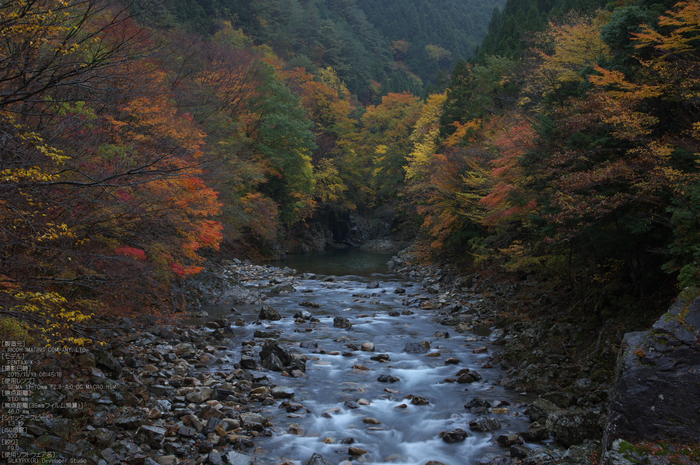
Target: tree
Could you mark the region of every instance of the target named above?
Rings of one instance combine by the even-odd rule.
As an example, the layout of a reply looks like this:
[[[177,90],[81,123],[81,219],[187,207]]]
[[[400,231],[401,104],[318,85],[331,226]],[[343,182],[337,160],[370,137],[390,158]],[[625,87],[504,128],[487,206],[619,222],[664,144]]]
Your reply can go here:
[[[215,193],[198,178],[203,135],[189,117],[175,109],[163,84],[163,74],[142,59],[152,53],[152,38],[131,20],[128,9],[104,8],[98,3],[82,1],[65,3],[13,2],[0,12],[4,34],[0,88],[0,123],[6,142],[0,150],[0,295],[4,315],[34,323],[41,341],[86,343],[79,326],[92,313],[162,305],[169,293],[168,281],[197,272],[202,258],[196,253],[203,247],[216,248],[220,239],[220,225],[211,218],[220,208]],[[130,288],[131,294],[120,291],[122,286]]]
[[[422,104],[418,98],[407,93],[401,94],[389,94],[383,97],[381,105],[368,107],[362,118],[363,126],[360,135],[362,141],[361,150],[371,164],[373,184],[379,202],[384,203],[395,197],[405,178],[405,168],[411,148],[410,135],[421,111]]]

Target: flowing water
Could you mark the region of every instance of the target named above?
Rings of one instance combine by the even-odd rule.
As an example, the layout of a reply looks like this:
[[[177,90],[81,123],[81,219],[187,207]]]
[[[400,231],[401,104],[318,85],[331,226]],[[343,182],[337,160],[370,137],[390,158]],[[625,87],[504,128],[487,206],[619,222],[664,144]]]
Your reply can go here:
[[[256,458],[257,463],[279,464],[285,461],[304,465],[315,451],[335,464],[347,459],[354,462],[423,465],[433,459],[449,465],[474,463],[488,452],[505,453],[494,444],[492,436],[526,430],[529,423],[524,413],[523,397],[494,385],[501,372],[494,368],[482,368],[493,351],[486,336],[454,332],[454,328],[440,325],[435,319],[435,310],[419,310],[420,302],[436,295],[429,295],[419,283],[405,280],[389,271],[384,263],[391,257],[355,252],[307,257],[285,263],[301,272],[336,275],[336,282],[324,282],[320,275],[315,279],[294,278],[295,292],[270,296],[267,304],[280,311],[284,319],[236,327],[238,341],[252,339],[254,330],[276,330],[281,332],[280,342],[283,347],[294,347],[309,357],[305,377],[284,377],[278,372],[260,371],[273,383],[295,389],[294,400],[305,408],[291,414],[277,405],[261,407],[261,413],[273,421],[273,437],[257,438],[255,443],[266,452]],[[469,432],[469,421],[477,418],[463,406],[474,398],[485,399],[495,406],[505,401],[506,408],[487,415],[500,421],[504,428],[494,433],[473,433],[464,442],[446,443],[439,433],[459,428]],[[444,381],[465,368],[476,370],[484,377],[480,382],[465,384]],[[258,306],[237,307],[238,315],[252,322],[257,320]],[[297,324],[292,316],[301,310],[308,311],[321,322]],[[407,353],[406,343],[430,342],[429,353]],[[348,330],[333,327],[335,316],[347,317],[354,325]],[[349,445],[368,452],[358,457],[350,457],[348,450]],[[410,395],[427,398],[429,405],[411,404]],[[378,382],[380,374],[399,378],[395,383]],[[375,343],[374,353],[359,350],[364,342]],[[250,282],[248,286],[266,289],[268,282]],[[476,354],[473,349],[488,346],[488,353]],[[300,306],[301,301],[319,304],[318,308]],[[379,354],[387,354],[389,361],[372,360]],[[241,350],[238,346],[231,358],[239,359]],[[406,289],[404,294],[394,293],[398,287]],[[455,364],[445,364],[451,358],[460,360]]]

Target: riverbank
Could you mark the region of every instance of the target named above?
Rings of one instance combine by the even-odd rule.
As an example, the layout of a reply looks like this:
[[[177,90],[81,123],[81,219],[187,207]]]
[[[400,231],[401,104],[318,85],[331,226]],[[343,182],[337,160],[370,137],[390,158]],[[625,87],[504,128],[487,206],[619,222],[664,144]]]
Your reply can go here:
[[[254,337],[245,341],[235,337],[235,328],[248,324],[234,305],[255,307],[258,320],[277,321],[276,309],[266,303],[269,295],[295,294],[299,279],[314,280],[326,286],[344,286],[332,277],[300,274],[291,269],[257,266],[235,260],[218,264],[206,273],[189,290],[192,300],[219,304],[225,315],[205,320],[207,326],[188,326],[180,322],[160,323],[148,316],[103,323],[95,332],[107,345],[87,351],[59,354],[31,353],[32,368],[61,376],[43,376],[29,403],[38,406],[20,414],[25,421],[16,444],[33,458],[52,451],[54,462],[100,464],[250,464],[262,457],[259,442],[273,434],[274,426],[264,409],[281,405],[291,415],[303,407],[294,396],[293,379],[303,378],[309,357],[279,339],[279,333],[264,326],[253,327]],[[480,338],[502,348],[485,357],[482,370],[503,369],[503,376],[489,380],[490,385],[505,387],[517,393],[540,396],[526,408],[506,407],[502,401],[460,405],[461,397],[454,408],[475,416],[467,429],[444,430],[443,442],[463,440],[475,431],[488,432],[496,450],[478,460],[479,464],[540,463],[595,464],[611,379],[607,370],[598,366],[592,353],[571,353],[582,329],[552,319],[528,320],[508,307],[535,289],[535,283],[506,283],[480,273],[466,276],[448,267],[413,266],[404,255],[394,258],[392,266],[410,279],[421,282],[425,292],[406,308],[437,320],[451,340],[481,340],[471,334],[489,334]],[[302,309],[295,315],[278,315],[294,323],[295,331],[317,331],[320,323]],[[523,411],[531,421],[530,427],[518,430],[501,429],[502,415],[521,415]],[[345,351],[362,355],[364,348],[356,343]],[[344,335],[343,319],[329,329]],[[353,461],[362,461],[359,447],[354,458],[347,446],[343,447]],[[605,334],[597,338],[600,346],[610,344]],[[466,344],[475,354],[484,344]],[[275,378],[286,382],[272,382],[267,372],[283,375]],[[371,292],[365,290],[367,305],[373,306]]]
[[[477,272],[458,271],[447,263],[440,266],[415,266],[409,253],[404,252],[394,259],[393,266],[404,274],[420,278],[440,296],[440,301],[451,303],[438,311],[450,325],[468,317],[475,324],[494,325],[491,339],[502,347],[493,362],[506,372],[498,384],[513,390],[533,394],[539,398],[527,408],[533,427],[544,426],[556,447],[547,447],[523,458],[513,454],[482,458],[480,464],[586,464],[629,465],[633,463],[678,464],[700,464],[700,443],[687,440],[698,435],[693,426],[674,423],[676,415],[683,416],[683,405],[696,410],[698,402],[690,390],[680,394],[673,384],[687,382],[683,377],[686,370],[697,384],[697,361],[677,360],[672,356],[664,359],[667,381],[652,374],[650,380],[640,379],[637,383],[660,384],[648,393],[631,386],[632,392],[620,394],[620,377],[635,378],[641,376],[635,371],[621,372],[619,355],[625,334],[648,335],[640,332],[665,327],[663,321],[674,318],[673,314],[653,308],[669,309],[670,301],[609,315],[586,311],[579,294],[531,279],[516,280],[482,269]],[[653,423],[671,423],[685,434],[670,433],[663,437],[651,424],[647,427],[638,425],[636,435],[629,435],[630,443],[619,439],[605,457],[601,459],[601,440],[605,433],[608,449],[616,436],[610,436],[618,427],[611,418],[611,399],[633,419],[637,408],[653,412],[658,401],[663,399],[671,395],[677,414],[659,406],[660,416]],[[671,331],[665,331],[651,350],[663,353],[667,357],[688,341],[675,340]],[[635,368],[654,364],[644,361],[644,349],[637,349],[639,353]],[[692,301],[697,292],[690,289],[680,301]],[[635,398],[635,405],[621,404],[619,399]],[[677,374],[667,370],[669,364],[679,363]],[[468,305],[476,294],[480,297],[477,305]],[[694,330],[696,341],[700,334],[689,325],[691,335]],[[691,341],[690,353],[698,353]],[[678,302],[670,309],[678,313]]]

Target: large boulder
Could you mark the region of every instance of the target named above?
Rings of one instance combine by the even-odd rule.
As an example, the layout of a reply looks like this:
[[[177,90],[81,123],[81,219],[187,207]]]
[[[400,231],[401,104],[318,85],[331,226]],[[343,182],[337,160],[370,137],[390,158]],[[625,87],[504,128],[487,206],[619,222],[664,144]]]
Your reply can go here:
[[[546,420],[546,429],[553,434],[557,441],[568,447],[583,444],[585,440],[599,439],[601,431],[599,423],[600,413],[596,411],[573,409],[551,413]]]
[[[603,440],[604,450],[609,449],[615,440],[620,439],[634,443],[645,441],[665,440],[683,443],[700,441],[700,298],[682,296],[654,325],[651,331],[629,333],[625,335],[619,356],[614,387],[611,397],[610,412]]]

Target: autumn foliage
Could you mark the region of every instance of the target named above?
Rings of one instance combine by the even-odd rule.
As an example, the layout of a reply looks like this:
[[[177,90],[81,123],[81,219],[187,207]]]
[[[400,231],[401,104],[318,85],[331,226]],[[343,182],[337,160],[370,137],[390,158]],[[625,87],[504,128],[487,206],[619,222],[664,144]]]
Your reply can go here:
[[[698,2],[681,2],[659,16],[653,7],[636,16],[635,1],[601,12],[570,14],[552,21],[547,30],[528,38],[529,49],[522,60],[482,55],[480,61],[457,64],[445,91],[424,97],[389,91],[389,84],[373,81],[373,105],[362,106],[331,65],[309,69],[284,63],[267,44],[258,45],[232,22],[219,21],[206,39],[173,27],[167,31],[144,26],[150,17],[147,1],[125,5],[97,0],[9,0],[0,9],[0,333],[50,342],[86,342],[82,329],[92,315],[171,310],[184,304],[176,286],[204,269],[205,258],[221,248],[258,258],[321,219],[351,212],[367,215],[378,208],[395,211],[400,225],[416,232],[425,257],[451,255],[472,263],[497,265],[519,276],[536,274],[576,289],[599,288],[601,302],[644,293],[670,277],[683,286],[700,284],[700,186],[698,178],[700,59]],[[448,51],[430,44],[425,52],[437,62],[446,62]],[[407,40],[396,40],[392,49],[399,59],[413,50]],[[655,20],[629,25],[638,16]]]
[[[495,61],[456,67],[443,109],[439,134],[425,145],[425,128],[417,125],[409,188],[422,204],[425,242],[433,245],[434,253],[460,255],[473,261],[497,263],[520,276],[534,273],[582,290],[585,295],[594,285],[602,308],[624,295],[640,296],[667,280],[661,270],[679,277],[682,286],[700,284],[700,255],[696,233],[698,224],[698,111],[697,103],[700,27],[697,2],[681,2],[652,23],[641,23],[629,32],[628,8],[584,14],[571,14],[553,22],[547,30],[531,38],[531,47],[514,74],[499,74],[518,86],[515,94],[503,80],[501,86],[486,86],[479,81],[479,75],[497,75],[505,69]]]

